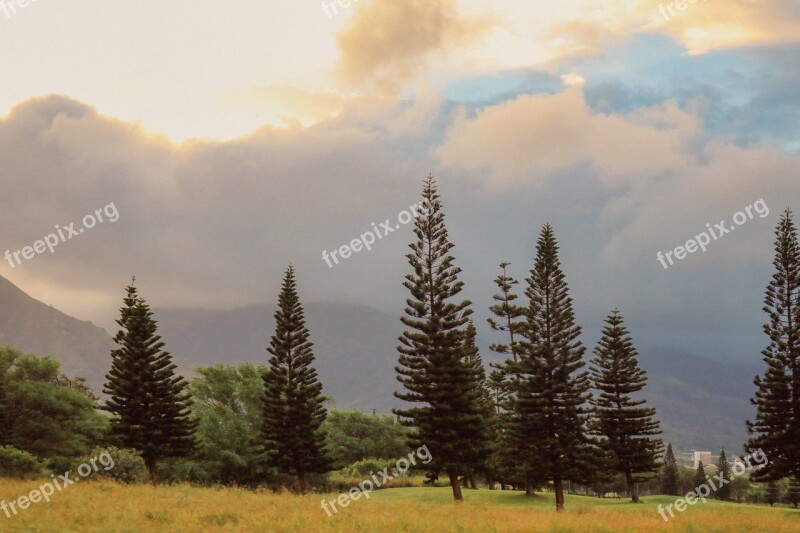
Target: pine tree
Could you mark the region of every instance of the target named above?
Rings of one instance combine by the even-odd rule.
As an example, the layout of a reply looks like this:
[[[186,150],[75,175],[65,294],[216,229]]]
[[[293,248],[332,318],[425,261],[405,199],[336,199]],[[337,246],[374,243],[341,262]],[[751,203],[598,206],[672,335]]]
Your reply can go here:
[[[664,459],[661,490],[664,495],[679,495],[678,467],[671,443],[667,447],[666,453]]]
[[[445,471],[449,478],[455,502],[461,502],[463,498],[458,478],[478,464],[483,464],[487,454],[487,430],[479,383],[480,375],[465,359],[464,328],[471,313],[469,300],[456,300],[464,285],[457,279],[461,269],[453,265],[454,257],[449,254],[454,245],[449,241],[440,199],[433,177],[429,175],[424,184],[422,197],[427,213],[416,218],[414,228],[416,241],[410,245],[412,252],[406,255],[413,272],[407,276],[404,285],[410,292],[402,322],[408,328],[399,339],[397,377],[405,390],[394,394],[400,399],[418,405],[393,411],[407,424],[415,428],[411,441],[415,447],[427,445],[433,458],[428,467],[436,471]]]
[[[141,452],[153,485],[158,484],[157,463],[163,458],[189,455],[195,448],[194,433],[198,423],[190,417],[190,397],[187,391],[187,382],[175,373],[175,366],[169,353],[162,350],[164,344],[157,332],[157,324],[147,303],[138,294],[134,278],[127,291],[117,324],[121,327],[114,340],[119,347],[111,352],[112,367],[106,377],[104,392],[110,396],[104,408],[114,415],[111,421],[111,433],[113,438],[126,448],[133,448]]]
[[[320,428],[326,417],[322,387],[313,366],[314,356],[308,330],[305,325],[304,311],[297,292],[294,270],[290,264],[284,276],[275,314],[276,328],[267,350],[271,356],[268,361],[268,369],[263,377],[265,389],[263,400],[263,425],[262,432],[268,465],[283,473],[297,476],[300,494],[306,495],[308,489],[307,475],[311,473],[323,473],[330,470],[331,462],[325,450],[325,438]]]
[[[724,449],[722,449],[719,458],[717,466],[718,468],[718,476],[726,482],[717,488],[715,495],[717,498],[723,501],[728,501],[731,497],[731,488],[730,483],[732,480],[732,475],[730,466]]]
[[[697,469],[695,475],[694,482],[695,488],[707,483],[707,478],[705,472],[704,466],[702,461],[699,461]]]
[[[746,450],[752,453],[760,448],[770,461],[763,467],[753,472],[752,479],[756,481],[775,481],[784,477],[800,477],[800,249],[791,210],[787,208],[780,220],[776,229],[775,256],[773,263],[775,271],[766,291],[764,311],[769,315],[769,323],[763,327],[771,342],[762,352],[767,369],[763,377],[757,376],[754,381],[757,388],[756,395],[750,402],[756,406],[756,419],[746,424],[751,436],[746,445]]]
[[[491,350],[504,355],[510,354],[514,363],[518,362],[517,354],[519,350],[517,343],[518,332],[521,326],[520,322],[526,312],[524,308],[513,303],[519,297],[512,292],[513,286],[519,283],[507,274],[506,270],[510,263],[504,262],[500,264],[502,273],[495,279],[495,283],[501,291],[492,297],[497,303],[489,308],[497,319],[490,317],[487,320],[492,330],[507,333],[509,337],[509,344],[495,343],[490,346]]]
[[[575,323],[572,302],[558,256],[558,246],[550,224],[543,227],[538,240],[536,258],[525,294],[529,301],[524,324],[520,329],[520,344],[519,363],[513,366],[513,374],[518,375],[511,422],[511,432],[519,458],[525,470],[525,479],[529,481],[552,480],[556,497],[556,510],[564,510],[563,480],[568,479],[579,481],[587,479],[589,440],[586,433],[588,389],[590,385],[582,357],[585,350],[579,339],[581,330]]]
[[[794,477],[790,479],[787,495],[787,501],[797,508],[800,503],[800,479]]]
[[[624,474],[632,502],[639,503],[639,497],[636,487],[636,482],[645,480],[658,471],[658,457],[663,451],[661,440],[650,437],[661,434],[655,408],[643,406],[647,402],[642,399],[633,399],[631,395],[640,392],[646,385],[646,374],[639,366],[636,351],[619,311],[615,309],[607,318],[602,337],[594,351],[595,355],[590,370],[593,388],[600,392],[592,401],[596,418],[591,423],[593,434],[600,437],[600,446],[609,459],[609,469]]]
[[[494,415],[494,406],[492,398],[492,394],[488,386],[486,373],[477,343],[477,331],[472,320],[470,319],[465,332],[464,349],[464,360],[474,371],[477,380],[476,384],[480,394],[479,400],[483,411],[483,420],[486,425],[487,432],[493,429],[492,419]],[[488,478],[487,467],[485,463],[475,464],[467,471],[466,480],[470,489],[477,489],[477,485],[475,481],[475,473],[482,471]],[[489,453],[487,447],[486,456]]]
[[[504,403],[508,393],[508,387],[506,383],[506,377],[504,373],[495,369],[490,372],[487,379],[487,388],[491,396],[493,411],[497,416],[504,410]]]
[[[770,481],[767,486],[766,495],[766,501],[770,506],[774,506],[774,504],[780,502],[780,488],[777,481]]]

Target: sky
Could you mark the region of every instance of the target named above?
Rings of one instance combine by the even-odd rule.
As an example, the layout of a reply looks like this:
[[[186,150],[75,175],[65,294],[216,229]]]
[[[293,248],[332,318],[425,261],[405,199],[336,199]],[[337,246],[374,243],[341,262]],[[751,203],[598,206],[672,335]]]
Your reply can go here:
[[[403,257],[413,237],[410,226],[396,221],[419,198],[424,177],[437,177],[456,258],[481,330],[502,260],[524,286],[542,224],[553,224],[580,326],[591,344],[611,308],[619,307],[638,343],[742,361],[756,359],[765,342],[761,329],[763,292],[771,273],[774,228],[786,207],[800,209],[800,4],[793,0],[603,1],[343,0],[309,1],[246,0],[223,3],[198,0],[120,2],[45,0],[0,0],[0,255],[0,273],[32,296],[74,316],[113,329],[125,286],[133,275],[152,307],[232,308],[274,300],[286,265],[295,265],[303,300],[363,304],[400,316],[406,295],[401,282],[410,269]],[[387,220],[394,231],[330,267],[321,253],[338,249]],[[721,222],[735,228],[678,261],[676,248]],[[50,250],[21,252],[74,223]]]

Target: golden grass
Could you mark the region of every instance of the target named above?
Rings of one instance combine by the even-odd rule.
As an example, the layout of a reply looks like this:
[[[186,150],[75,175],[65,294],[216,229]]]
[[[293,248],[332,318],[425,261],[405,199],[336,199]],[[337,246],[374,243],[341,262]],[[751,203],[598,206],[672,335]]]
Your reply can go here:
[[[448,500],[449,488],[391,489],[374,493],[369,500],[362,498],[329,518],[320,508],[321,495],[301,497],[264,491],[255,492],[239,489],[198,488],[186,485],[157,487],[121,485],[105,481],[83,481],[54,494],[50,503],[39,502],[9,518],[0,511],[0,531],[21,532],[79,531],[84,532],[212,532],[221,531],[260,532],[346,532],[377,531],[418,533],[429,532],[536,532],[641,532],[664,531],[697,532],[800,532],[800,511],[710,502],[692,507],[666,524],[656,513],[655,504],[671,500],[664,497],[645,498],[649,503],[638,505],[573,496],[567,499],[567,512],[558,514],[553,510],[551,494],[527,499],[517,493],[493,491],[465,491],[466,504],[457,506]],[[40,485],[30,481],[0,480],[0,499],[13,500]],[[328,501],[336,496],[324,495]]]

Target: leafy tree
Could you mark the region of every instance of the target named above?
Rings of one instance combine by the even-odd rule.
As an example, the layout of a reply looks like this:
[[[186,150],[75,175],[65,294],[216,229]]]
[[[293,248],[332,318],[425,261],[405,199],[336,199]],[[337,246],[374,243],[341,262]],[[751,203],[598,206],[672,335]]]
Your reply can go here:
[[[796,509],[800,503],[800,481],[796,478],[790,478],[789,485],[786,498],[788,502],[792,504]]]
[[[464,284],[457,278],[461,270],[453,264],[455,258],[449,254],[454,245],[449,241],[440,199],[433,177],[429,175],[424,184],[422,199],[427,213],[415,218],[414,231],[417,240],[410,245],[411,252],[406,256],[412,269],[403,285],[410,291],[402,321],[407,328],[400,338],[397,378],[405,390],[394,394],[400,399],[409,402],[415,406],[394,410],[404,422],[416,428],[410,441],[414,447],[427,445],[433,458],[428,466],[434,472],[443,471],[447,472],[455,501],[461,502],[463,497],[457,476],[467,474],[477,464],[483,464],[487,454],[487,431],[479,371],[466,359],[464,327],[471,313],[469,300],[456,300]]]
[[[104,408],[112,413],[111,430],[113,439],[124,447],[140,450],[153,485],[158,483],[157,464],[162,458],[186,456],[195,450],[194,434],[197,423],[190,416],[190,397],[187,392],[187,383],[182,377],[175,374],[175,366],[169,353],[163,350],[164,344],[157,332],[157,326],[149,306],[136,290],[135,278],[127,288],[120,319],[116,321],[121,328],[114,339],[119,347],[111,352],[112,368],[106,376],[107,381],[104,392],[110,396]]]
[[[695,473],[694,482],[695,488],[707,483],[707,478],[705,472],[704,466],[702,461],[699,461],[698,466]]]
[[[636,350],[618,310],[614,310],[607,318],[602,337],[594,351],[595,355],[590,370],[593,388],[600,392],[592,401],[596,417],[592,424],[593,433],[601,438],[600,446],[609,459],[608,467],[624,475],[632,502],[639,503],[639,498],[635,482],[647,480],[658,470],[658,457],[663,451],[662,441],[651,437],[661,433],[654,408],[645,406],[645,399],[633,399],[632,395],[641,391],[646,385],[646,373],[639,367]]]
[[[520,332],[521,338],[519,363],[513,366],[513,374],[518,375],[511,422],[511,433],[521,462],[527,470],[525,479],[552,480],[556,497],[556,510],[564,510],[563,479],[579,481],[587,479],[589,441],[586,433],[588,389],[590,385],[582,357],[585,349],[579,339],[581,328],[575,324],[572,302],[558,256],[558,245],[551,226],[547,224],[543,228],[538,239],[536,258],[525,293],[529,300],[525,322]]]
[[[669,443],[665,454],[662,473],[662,479],[661,492],[666,495],[679,495],[678,474],[678,468],[671,443]]]
[[[748,429],[752,436],[746,444],[746,450],[752,453],[761,448],[769,459],[769,463],[752,473],[754,481],[775,481],[783,477],[800,477],[800,249],[791,211],[788,207],[779,221],[776,232],[774,267],[775,271],[766,291],[764,311],[769,315],[769,322],[763,327],[770,340],[769,345],[761,352],[767,367],[763,377],[757,376],[754,381],[757,388],[755,396],[751,401],[756,407],[756,419],[747,423]]]
[[[325,449],[325,437],[320,428],[326,417],[321,383],[313,366],[314,356],[308,330],[305,325],[304,311],[297,292],[294,270],[291,264],[286,271],[278,301],[278,309],[275,314],[276,328],[267,350],[271,355],[268,369],[263,378],[265,393],[263,397],[263,436],[267,458],[267,464],[285,474],[297,475],[300,492],[305,495],[308,490],[307,475],[311,473],[323,473],[330,470],[331,465]]]
[[[396,459],[408,455],[408,450],[406,443],[408,429],[396,421],[394,417],[386,415],[368,415],[356,410],[345,411],[341,410],[334,410],[329,413],[325,422],[322,427],[326,435],[326,441],[335,468],[339,469],[365,459]]]
[[[262,403],[264,391],[263,375],[267,370],[267,366],[241,363],[237,365],[218,365],[196,369],[198,377],[190,381],[189,390],[193,400],[193,413],[198,422],[197,434],[198,449],[195,455],[184,464],[175,466],[175,470],[191,475],[190,480],[230,485],[255,486],[263,482],[265,475],[261,438],[262,418]]]
[[[732,478],[731,468],[724,449],[721,449],[717,466],[718,468],[718,476],[728,482],[720,486],[716,489],[715,497],[726,502],[731,499],[731,493],[732,489],[730,485]]]
[[[4,418],[6,444],[27,452],[48,462],[51,469],[63,472],[73,458],[86,453],[103,439],[108,427],[107,419],[97,411],[95,400],[86,391],[77,389],[69,384],[75,382],[59,374],[59,362],[49,357],[42,358],[7,347],[0,347],[0,379],[4,381],[6,403],[14,409],[8,409]]]
[[[751,483],[748,475],[741,475],[739,476],[734,476],[730,484],[732,497],[737,503],[741,503],[745,499],[751,488]]]

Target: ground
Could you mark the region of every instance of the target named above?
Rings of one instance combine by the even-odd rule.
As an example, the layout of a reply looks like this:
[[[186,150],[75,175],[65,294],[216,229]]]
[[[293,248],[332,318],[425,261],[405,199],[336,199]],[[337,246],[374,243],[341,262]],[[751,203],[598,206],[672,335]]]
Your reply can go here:
[[[547,493],[526,498],[521,492],[478,490],[464,490],[465,504],[454,506],[449,488],[404,488],[375,491],[369,499],[360,498],[329,518],[321,507],[321,499],[332,500],[337,494],[300,496],[224,488],[198,488],[185,485],[158,487],[120,485],[112,482],[84,480],[55,493],[49,502],[37,502],[9,518],[0,510],[0,530],[11,532],[48,532],[56,530],[67,532],[204,532],[227,531],[254,532],[359,532],[363,531],[420,532],[615,532],[800,532],[800,510],[711,502],[691,507],[666,523],[658,514],[656,505],[673,503],[674,498],[665,496],[644,497],[644,504],[635,505],[622,500],[567,496],[565,513],[555,513],[553,496]],[[0,480],[0,500],[11,501],[37,487],[41,482]]]

